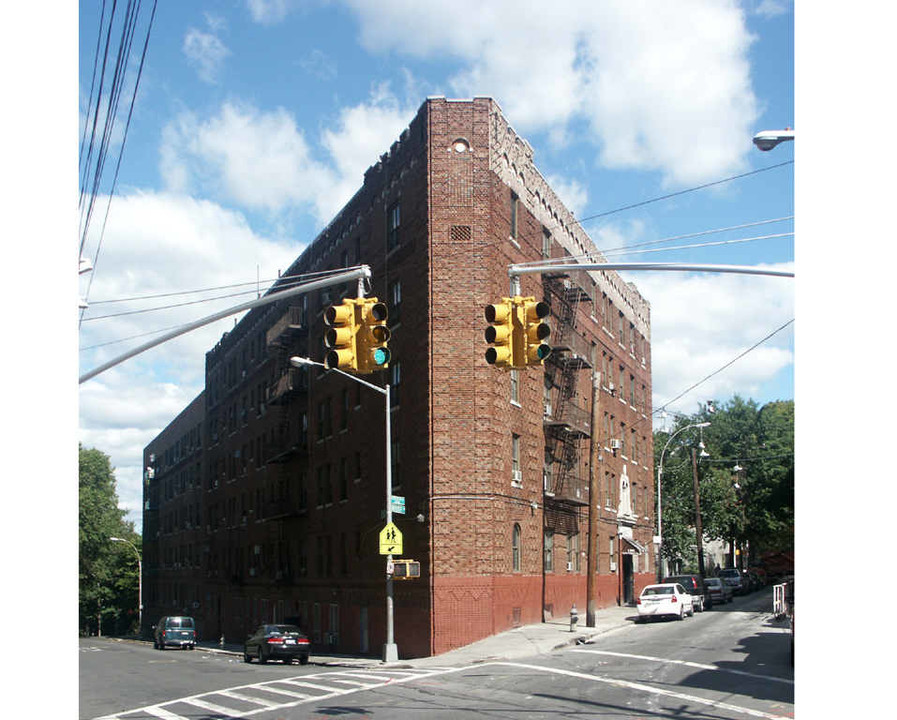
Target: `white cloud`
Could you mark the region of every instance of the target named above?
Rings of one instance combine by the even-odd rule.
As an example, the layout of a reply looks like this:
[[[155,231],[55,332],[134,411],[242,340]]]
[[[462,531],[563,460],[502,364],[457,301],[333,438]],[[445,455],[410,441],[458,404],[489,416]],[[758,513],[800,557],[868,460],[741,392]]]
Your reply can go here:
[[[231,53],[224,43],[217,35],[199,30],[195,28],[190,28],[184,37],[183,51],[192,65],[196,68],[198,75],[202,81],[211,84],[215,84],[220,70],[225,60]],[[220,23],[210,19],[209,23],[213,28],[220,28]]]
[[[664,405],[684,391],[723,367],[794,317],[794,280],[789,278],[725,274],[681,274],[673,272],[622,274],[636,283],[640,292],[651,304],[653,406]],[[793,325],[775,335],[669,407],[680,412],[693,412],[697,401],[715,397],[724,398],[737,392],[745,396],[757,395],[764,384],[772,381],[776,375],[793,364]],[[789,265],[775,266],[775,269],[794,269]]]
[[[193,112],[183,112],[164,129],[160,153],[160,171],[169,190],[183,193],[196,189],[220,195],[247,208],[277,213],[296,208],[312,211],[320,224],[329,221],[363,184],[363,175],[374,159],[394,142],[413,116],[416,108],[403,106],[384,84],[374,89],[368,101],[342,109],[332,128],[323,130],[317,144],[307,139],[292,114],[281,108],[265,112],[245,103],[225,102],[215,116],[202,120]]]
[[[576,216],[580,215],[584,209],[588,207],[588,189],[575,179],[568,179],[554,175],[546,177],[546,180],[551,187],[564,204],[564,206]]]
[[[249,208],[277,212],[289,206],[318,206],[335,182],[333,174],[325,165],[313,159],[311,149],[293,116],[281,107],[266,113],[246,103],[225,102],[216,116],[201,121],[194,113],[184,112],[164,129],[160,155],[160,169],[169,189],[184,192],[198,185],[206,192],[219,192],[229,199]]]
[[[337,183],[331,194],[332,200],[328,203],[324,197],[318,201],[324,215],[329,218],[339,210],[362,185],[364,172],[380,154],[386,151],[412,119],[415,111],[414,107],[402,107],[398,100],[391,94],[386,86],[381,86],[373,91],[369,102],[342,109],[333,130],[327,129],[322,133],[321,144],[328,152],[336,171]]]
[[[274,24],[283,20],[293,7],[297,4],[291,0],[246,0],[246,4],[254,21],[263,24]]]
[[[486,4],[472,0],[433,4],[388,0],[373,4],[359,0],[345,0],[356,11],[361,23],[361,42],[369,51],[403,53],[425,58],[457,58],[464,67],[449,81],[453,90],[463,96],[493,95],[517,128],[525,132],[546,131],[556,138],[564,136],[563,126],[585,122],[602,164],[614,168],[659,170],[669,184],[687,184],[720,177],[744,166],[758,109],[751,85],[747,51],[751,41],[740,6],[733,0],[685,0],[673,4],[631,0],[596,3],[591,0],[559,0],[543,11],[522,12],[516,0],[499,0]]]
[[[166,193],[142,193],[116,197],[106,228],[102,250],[91,289],[91,303],[80,331],[80,347],[102,346],[81,352],[81,372],[86,372],[156,337],[150,331],[183,325],[255,297],[254,279],[273,279],[299,255],[303,247],[279,245],[253,232],[242,215],[212,203]],[[231,317],[178,338],[121,363],[79,386],[80,442],[109,454],[116,469],[121,505],[132,511],[131,520],[140,518],[142,450],[203,388],[205,354],[235,322]],[[103,301],[140,295],[161,294],[236,284],[249,283],[244,287],[214,292],[105,305]],[[239,292],[248,294],[150,313],[95,320],[89,318]],[[125,343],[104,344],[138,335]],[[178,377],[176,384],[166,378]]]

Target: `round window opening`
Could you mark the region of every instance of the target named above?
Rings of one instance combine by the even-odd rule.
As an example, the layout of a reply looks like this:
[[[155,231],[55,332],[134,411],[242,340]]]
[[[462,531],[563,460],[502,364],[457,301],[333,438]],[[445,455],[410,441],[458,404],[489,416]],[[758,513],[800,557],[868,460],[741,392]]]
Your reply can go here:
[[[455,151],[459,153],[463,153],[469,150],[469,144],[466,140],[462,138],[458,138],[453,142],[452,146]]]

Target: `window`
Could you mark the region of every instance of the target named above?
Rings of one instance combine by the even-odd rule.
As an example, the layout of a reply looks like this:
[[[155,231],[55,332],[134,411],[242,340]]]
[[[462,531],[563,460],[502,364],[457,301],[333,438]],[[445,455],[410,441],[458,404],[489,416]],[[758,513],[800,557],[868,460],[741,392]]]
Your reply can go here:
[[[390,364],[390,406],[395,407],[399,405],[399,392],[401,384],[401,364],[397,361],[392,361]]]
[[[401,217],[400,207],[400,203],[396,202],[387,208],[387,252],[398,246],[400,239],[399,233]]]
[[[545,572],[554,572],[553,563],[554,535],[553,530],[545,529],[544,534],[544,568]]]
[[[349,396],[349,389],[345,387],[342,391],[342,401],[341,430],[345,431],[348,427],[349,411],[350,407]]]
[[[614,487],[614,474],[606,470],[605,475],[605,509],[613,509]]]
[[[515,404],[519,404],[519,372],[515,369],[511,369],[510,374],[510,401]]]
[[[567,562],[569,567],[576,572],[580,572],[581,568],[580,535],[574,532],[567,535]]]
[[[346,457],[340,459],[339,482],[340,501],[346,501],[348,498],[348,462]]]
[[[401,459],[400,444],[397,442],[391,442],[391,480],[392,488],[394,493],[400,491],[402,486],[401,469]]]
[[[543,258],[551,258],[552,237],[550,231],[543,227],[543,235],[542,254]]]
[[[519,524],[515,522],[512,532],[512,570],[515,572],[520,572],[521,568],[521,529]]]
[[[522,487],[522,472],[520,468],[520,436],[516,434],[512,434],[512,486],[518,487]]]
[[[388,293],[389,305],[389,315],[390,325],[394,325],[400,321],[401,314],[402,294],[401,280],[396,280],[390,284]]]
[[[511,193],[510,208],[510,237],[515,240],[518,236],[518,210],[519,198],[517,194],[512,191]]]

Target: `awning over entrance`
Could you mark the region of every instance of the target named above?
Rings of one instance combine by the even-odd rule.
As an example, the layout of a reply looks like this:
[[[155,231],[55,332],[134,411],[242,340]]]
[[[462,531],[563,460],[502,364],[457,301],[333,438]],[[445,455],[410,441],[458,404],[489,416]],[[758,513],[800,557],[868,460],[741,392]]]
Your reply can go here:
[[[647,552],[646,548],[633,539],[622,535],[621,538],[629,547],[623,547],[621,552],[633,554],[642,554]]]

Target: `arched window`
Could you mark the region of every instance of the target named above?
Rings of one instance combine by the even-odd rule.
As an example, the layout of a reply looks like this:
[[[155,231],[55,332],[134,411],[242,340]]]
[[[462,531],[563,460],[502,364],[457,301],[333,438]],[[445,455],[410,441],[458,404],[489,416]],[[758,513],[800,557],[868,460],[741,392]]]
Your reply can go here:
[[[521,569],[521,529],[519,524],[515,523],[513,527],[512,536],[512,570],[518,573]]]

